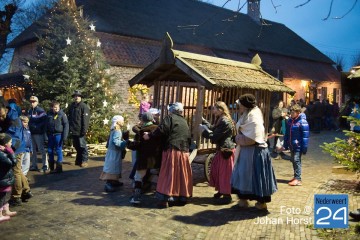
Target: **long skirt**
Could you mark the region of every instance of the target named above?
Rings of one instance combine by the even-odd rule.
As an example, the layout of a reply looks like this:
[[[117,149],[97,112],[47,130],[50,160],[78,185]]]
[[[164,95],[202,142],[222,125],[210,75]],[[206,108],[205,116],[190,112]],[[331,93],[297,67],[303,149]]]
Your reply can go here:
[[[99,179],[104,181],[111,180],[119,180],[122,176],[122,161],[121,152],[120,150],[116,150],[108,149],[106,154],[105,159],[103,170],[103,171],[100,176]]]
[[[234,166],[234,152],[231,157],[225,160],[220,151],[217,151],[211,164],[210,175],[210,180],[209,182],[210,186],[215,187],[215,190],[218,191],[222,194],[231,194],[231,186],[230,182],[231,180],[231,176]],[[232,151],[235,152],[235,149]]]
[[[189,153],[180,151],[175,149],[168,149],[162,153],[162,162],[158,179],[156,191],[157,191],[156,195],[160,200],[165,201],[169,201],[170,198],[175,198],[182,201],[186,201],[186,199],[192,196],[193,190],[193,186],[192,171],[189,160]]]
[[[241,146],[240,155],[236,164],[235,164],[231,179],[231,183],[234,193],[237,193],[240,199],[244,199],[255,200],[262,202],[270,202],[272,194],[277,191],[277,186],[275,174],[272,166],[270,152],[269,154],[268,148],[254,145],[250,146]]]

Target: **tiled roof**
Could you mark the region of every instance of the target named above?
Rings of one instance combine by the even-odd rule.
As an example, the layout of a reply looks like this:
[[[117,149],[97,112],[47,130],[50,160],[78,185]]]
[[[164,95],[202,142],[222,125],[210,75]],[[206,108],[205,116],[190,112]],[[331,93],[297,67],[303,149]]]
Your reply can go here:
[[[271,54],[265,53],[258,53],[261,57],[262,61],[262,66],[267,69],[279,69],[283,71],[283,78],[290,78],[307,80],[320,81],[327,81],[340,82],[340,74],[332,65],[320,62],[317,62],[290,57]]]
[[[94,22],[97,32],[112,33],[123,36],[129,36],[160,41],[166,32],[170,33],[175,43],[183,45],[201,46],[211,49],[247,54],[251,51],[262,51],[282,55],[323,62],[331,63],[331,60],[284,25],[275,22],[267,21],[269,25],[263,26],[256,23],[246,14],[236,13],[230,10],[199,1],[189,0],[111,0],[104,1],[93,0],[76,0],[77,6],[83,6],[85,16]],[[34,32],[36,27],[32,26],[31,30],[25,31],[9,45],[13,47],[35,38]],[[191,29],[192,25],[200,25],[195,29]],[[232,21],[223,21],[230,18]]]
[[[128,66],[145,67],[155,60],[159,55],[161,48],[161,42],[152,40],[142,39],[132,37],[120,36],[112,34],[98,33],[98,36],[101,40],[104,53],[109,64],[116,66]],[[278,69],[283,71],[283,78],[309,79],[316,81],[340,81],[340,76],[338,71],[329,64],[301,59],[278,55],[260,52],[259,54],[262,60],[262,67],[265,69]],[[218,57],[244,62],[250,62],[252,57],[257,53],[239,54],[233,52],[223,51],[214,51],[205,47],[186,45],[175,44],[174,49],[211,56]]]
[[[103,45],[101,45],[107,61],[110,65],[117,66],[126,66],[145,67],[156,59],[159,55],[161,48],[161,42],[156,40],[142,39],[133,37],[121,36],[113,34],[103,33],[97,33],[97,35],[100,39]],[[199,46],[186,45],[182,45],[176,44],[176,49],[212,56],[216,56],[210,49]]]

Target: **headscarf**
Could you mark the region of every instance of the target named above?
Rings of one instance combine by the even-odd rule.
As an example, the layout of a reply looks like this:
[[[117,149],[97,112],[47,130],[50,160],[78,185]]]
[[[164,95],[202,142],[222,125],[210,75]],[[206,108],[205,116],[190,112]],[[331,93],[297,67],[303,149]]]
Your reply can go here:
[[[172,103],[168,105],[168,108],[169,112],[176,114],[182,114],[183,110],[184,110],[183,108],[183,104],[179,102],[174,102],[176,103]]]
[[[150,108],[148,112],[149,112],[153,115],[156,115],[160,113],[160,110],[156,108]]]
[[[115,127],[118,121],[124,121],[124,118],[120,115],[115,115],[112,119],[112,124],[110,129],[113,130]]]

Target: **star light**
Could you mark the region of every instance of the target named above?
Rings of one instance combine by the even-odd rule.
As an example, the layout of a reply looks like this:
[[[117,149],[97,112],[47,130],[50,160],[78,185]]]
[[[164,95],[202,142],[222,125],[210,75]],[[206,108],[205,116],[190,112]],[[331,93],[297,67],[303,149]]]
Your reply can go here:
[[[100,47],[101,45],[101,43],[98,39],[97,43],[97,47]]]
[[[104,125],[106,125],[110,122],[109,121],[106,117],[103,121]]]
[[[69,37],[66,39],[67,45],[71,45],[71,41],[72,41]]]
[[[91,23],[90,28],[90,30],[95,31],[95,25],[94,27],[93,23]]]
[[[69,57],[65,54],[62,58],[63,58],[63,62],[68,62]]]
[[[24,79],[25,80],[29,80],[30,76],[25,74],[23,75]]]
[[[103,106],[105,107],[109,104],[108,103],[105,99],[103,102]]]
[[[66,109],[68,107],[68,103],[66,103],[65,106]]]
[[[100,86],[100,84],[98,82],[96,86],[98,89]]]

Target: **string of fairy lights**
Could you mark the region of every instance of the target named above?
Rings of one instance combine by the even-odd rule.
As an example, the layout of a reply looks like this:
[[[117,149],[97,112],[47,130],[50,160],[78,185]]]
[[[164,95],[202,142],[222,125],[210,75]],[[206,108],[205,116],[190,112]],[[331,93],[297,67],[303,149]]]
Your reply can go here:
[[[98,61],[96,61],[96,51],[101,48],[101,44],[102,44],[98,38],[94,38],[89,36],[86,31],[81,31],[82,27],[78,20],[81,15],[76,11],[69,12],[76,27],[76,33],[72,35],[69,33],[65,38],[66,46],[64,49],[64,55],[62,56],[62,60],[64,64],[68,63],[71,58],[71,53],[67,51],[67,47],[72,45],[76,37],[78,38],[80,42],[86,41],[87,43],[80,50],[82,51],[82,55],[88,62],[90,66],[94,66],[95,72],[92,67],[89,70],[89,80],[92,80],[96,74],[101,77],[101,81],[96,83],[96,89],[101,87],[104,92],[104,95],[112,99],[112,94],[107,85],[106,79],[103,75],[103,72],[100,67]],[[50,12],[50,16],[48,20],[47,25],[49,30],[54,20],[53,18],[55,13],[59,10],[59,5],[56,5]],[[36,67],[34,66],[35,71],[40,66],[42,57],[45,53],[44,45],[41,45],[41,51],[37,55]],[[89,30],[92,32],[96,32],[96,27],[92,22],[89,26]],[[95,105],[95,98],[94,96],[88,100],[91,100],[90,105],[93,109]],[[32,94],[34,91],[33,78],[30,78],[29,81],[31,88]],[[49,37],[48,32],[45,33],[43,38],[45,42]],[[108,107],[108,103],[105,99],[102,103],[104,108]],[[105,126],[109,123],[109,119],[105,118],[103,122]],[[68,7],[71,8],[69,1],[65,1]],[[70,89],[72,86],[70,82]],[[86,47],[90,45],[90,48]],[[64,3],[64,0],[61,1]]]

